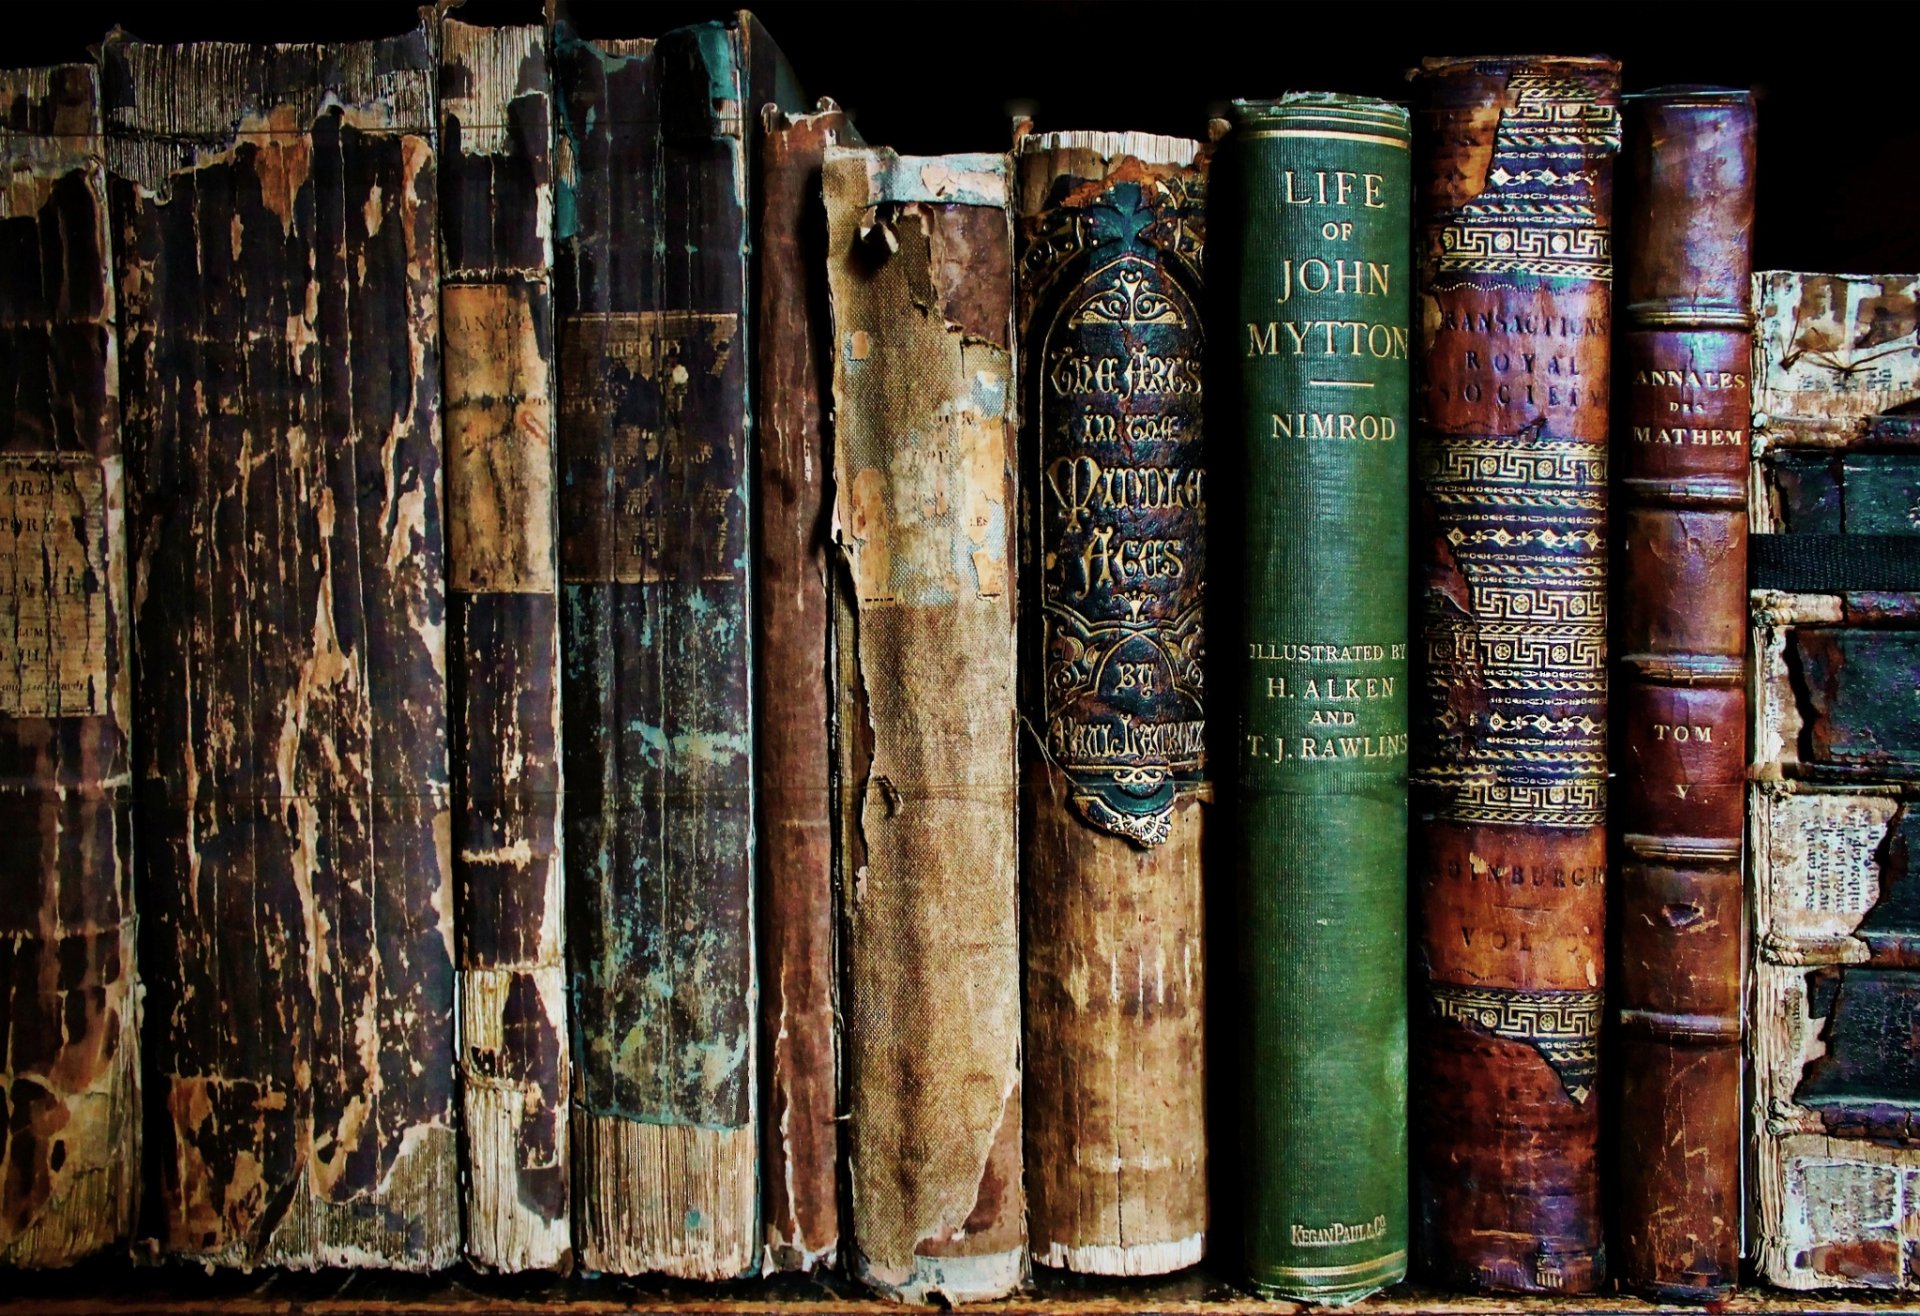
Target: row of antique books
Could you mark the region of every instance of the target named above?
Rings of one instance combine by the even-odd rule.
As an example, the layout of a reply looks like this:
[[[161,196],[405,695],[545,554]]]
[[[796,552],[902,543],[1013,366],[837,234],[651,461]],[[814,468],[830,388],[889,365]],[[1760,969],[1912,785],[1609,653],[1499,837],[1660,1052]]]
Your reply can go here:
[[[128,1244],[214,1266],[568,1269],[710,1278],[839,1265],[887,1296],[968,1300],[1017,1290],[1032,1265],[1137,1276],[1216,1260],[1266,1293],[1344,1302],[1417,1272],[1461,1289],[1725,1295],[1747,1259],[1776,1285],[1918,1286],[1920,986],[1920,358],[1913,278],[1750,274],[1755,116],[1746,92],[1682,89],[1623,104],[1615,62],[1561,57],[1427,60],[1406,106],[1328,93],[1239,102],[1205,140],[1016,127],[1012,152],[921,158],[867,146],[831,101],[807,109],[766,30],[748,16],[627,42],[434,18],[400,38],[334,46],[153,45],[116,31],[94,63],[0,74],[0,1263],[54,1266]],[[1208,1196],[1230,1184],[1245,1234],[1211,1237]]]

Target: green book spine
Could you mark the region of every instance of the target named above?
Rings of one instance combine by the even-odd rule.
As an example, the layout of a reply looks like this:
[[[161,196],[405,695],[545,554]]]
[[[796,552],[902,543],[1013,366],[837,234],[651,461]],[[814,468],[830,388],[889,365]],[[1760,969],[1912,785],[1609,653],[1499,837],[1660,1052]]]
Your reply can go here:
[[[1301,93],[1273,102],[1236,102],[1227,183],[1209,240],[1223,243],[1223,265],[1208,270],[1226,288],[1227,400],[1220,441],[1238,448],[1243,619],[1231,671],[1241,717],[1238,763],[1241,961],[1247,1002],[1246,1242],[1250,1279],[1266,1292],[1320,1302],[1349,1302],[1403,1277],[1407,1263],[1407,889],[1410,164],[1408,113],[1389,102]]]

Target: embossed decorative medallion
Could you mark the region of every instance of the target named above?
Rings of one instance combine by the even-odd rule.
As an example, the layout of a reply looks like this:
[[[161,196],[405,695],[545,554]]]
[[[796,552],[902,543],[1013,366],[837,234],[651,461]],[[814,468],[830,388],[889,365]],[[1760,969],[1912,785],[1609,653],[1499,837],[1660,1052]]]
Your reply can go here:
[[[1204,766],[1202,591],[1205,517],[1200,378],[1201,334],[1196,295],[1197,216],[1179,213],[1199,201],[1188,189],[1151,181],[1116,182],[1030,245],[1024,274],[1042,290],[1037,342],[1038,515],[1046,748],[1070,780],[1074,807],[1088,823],[1146,846],[1166,839],[1175,800],[1201,782]]]

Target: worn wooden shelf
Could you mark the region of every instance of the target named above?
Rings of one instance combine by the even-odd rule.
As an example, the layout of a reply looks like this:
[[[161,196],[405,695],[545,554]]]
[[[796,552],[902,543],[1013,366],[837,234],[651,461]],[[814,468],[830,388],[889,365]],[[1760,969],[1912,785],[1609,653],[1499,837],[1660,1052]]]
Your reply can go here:
[[[0,1273],[0,1311],[10,1316],[77,1316],[81,1313],[169,1316],[206,1312],[227,1316],[342,1316],[360,1312],[397,1316],[612,1316],[618,1313],[688,1316],[757,1316],[796,1312],[809,1316],[886,1316],[938,1308],[914,1308],[875,1299],[847,1281],[786,1276],[718,1285],[629,1280],[610,1277],[523,1278],[482,1275],[463,1269],[429,1277],[362,1272],[212,1274],[181,1264],[138,1266],[115,1260],[64,1272]],[[1910,1295],[1801,1295],[1755,1288],[1709,1308],[1650,1302],[1624,1295],[1571,1298],[1469,1297],[1404,1284],[1347,1309],[1362,1316],[1541,1316],[1574,1312],[1584,1316],[1678,1316],[1682,1313],[1873,1313],[1920,1310]],[[994,1316],[1282,1316],[1309,1310],[1303,1304],[1261,1300],[1204,1269],[1164,1279],[1096,1281],[1049,1272],[1039,1274],[1028,1294],[959,1309]]]

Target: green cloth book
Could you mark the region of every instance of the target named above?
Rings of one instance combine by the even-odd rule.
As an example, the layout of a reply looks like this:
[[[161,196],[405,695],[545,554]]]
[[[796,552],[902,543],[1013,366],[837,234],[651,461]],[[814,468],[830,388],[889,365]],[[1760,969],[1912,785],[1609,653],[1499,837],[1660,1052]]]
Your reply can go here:
[[[1240,714],[1237,846],[1245,1048],[1246,1257],[1250,1280],[1264,1292],[1323,1303],[1352,1301],[1403,1277],[1407,1267],[1407,831],[1409,580],[1410,129],[1407,111],[1390,103],[1345,96],[1295,93],[1275,102],[1237,102],[1210,217],[1208,280],[1221,294],[1212,331],[1222,403],[1216,441],[1235,450],[1241,617],[1224,670]]]

